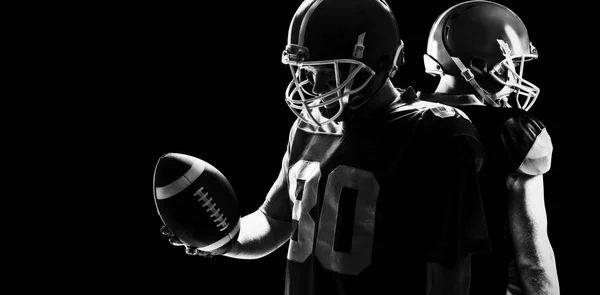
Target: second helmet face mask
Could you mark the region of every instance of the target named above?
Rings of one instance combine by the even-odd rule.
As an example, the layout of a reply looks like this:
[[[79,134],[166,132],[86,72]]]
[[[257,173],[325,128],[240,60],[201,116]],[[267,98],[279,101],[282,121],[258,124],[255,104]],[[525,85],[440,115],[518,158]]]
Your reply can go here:
[[[427,53],[424,58],[426,72],[434,76],[448,75],[455,76],[469,82],[476,91],[478,96],[485,104],[498,107],[506,105],[508,95],[514,94],[516,106],[529,111],[539,94],[539,88],[523,78],[524,62],[538,58],[537,50],[530,41],[526,27],[518,16],[508,8],[497,3],[486,1],[468,1],[453,6],[440,15],[432,27],[428,40]]]
[[[282,55],[282,62],[291,67],[292,79],[286,90],[286,102],[295,115],[303,121],[317,126],[331,122],[339,118],[349,102],[363,90],[372,88],[373,77],[382,74],[391,77],[403,60],[403,46],[395,18],[386,3],[380,0],[306,0],[298,8],[290,25],[288,36],[288,43]],[[321,82],[315,79],[324,79],[328,87],[317,88]],[[315,116],[313,110],[319,110],[322,116]]]

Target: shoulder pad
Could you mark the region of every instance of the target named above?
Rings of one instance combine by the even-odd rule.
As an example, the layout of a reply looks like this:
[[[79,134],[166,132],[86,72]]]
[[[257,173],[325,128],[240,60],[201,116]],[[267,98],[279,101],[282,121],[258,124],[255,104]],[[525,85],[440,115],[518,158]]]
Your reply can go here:
[[[438,117],[442,118],[451,117],[456,115],[456,109],[452,107],[446,105],[440,104],[436,104],[436,105],[431,107],[430,109],[432,113]]]
[[[464,137],[480,145],[476,130],[469,118],[463,111],[457,108],[437,103],[422,101],[427,111],[423,113],[423,116],[420,120],[419,127],[423,133],[430,137],[429,142],[446,142],[457,138],[458,137]]]
[[[469,118],[463,111],[456,107],[440,103],[434,102],[430,102],[424,101],[424,102],[431,113],[440,118],[449,118],[447,117],[463,118],[470,122]]]

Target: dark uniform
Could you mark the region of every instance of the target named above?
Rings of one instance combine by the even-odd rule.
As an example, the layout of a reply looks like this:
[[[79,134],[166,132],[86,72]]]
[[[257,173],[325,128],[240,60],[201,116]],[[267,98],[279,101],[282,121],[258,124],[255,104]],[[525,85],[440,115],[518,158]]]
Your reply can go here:
[[[398,102],[379,112],[348,122],[344,128],[334,123],[316,127],[297,120],[292,128],[278,183],[285,188],[265,200],[261,210],[271,218],[293,222],[294,230],[289,244],[285,294],[386,294],[390,289],[403,294],[425,294],[425,261],[450,262],[467,253],[490,250],[476,174],[481,164],[482,152],[473,127],[467,118],[457,109],[440,104],[416,100],[414,92],[409,88]]]
[[[544,125],[541,121],[525,111],[517,108],[498,108],[472,104],[472,97],[466,96],[426,96],[421,93],[420,98],[424,100],[440,102],[459,108],[469,117],[478,133],[479,138],[484,148],[485,158],[480,174],[480,182],[486,217],[493,252],[474,255],[472,259],[472,270],[471,295],[478,295],[483,294],[488,295],[500,294],[505,295],[507,288],[513,294],[523,294],[522,287],[516,267],[514,247],[508,229],[508,191],[506,182],[509,175],[516,172],[531,175],[538,175],[546,173],[550,168],[553,148],[551,139]]]

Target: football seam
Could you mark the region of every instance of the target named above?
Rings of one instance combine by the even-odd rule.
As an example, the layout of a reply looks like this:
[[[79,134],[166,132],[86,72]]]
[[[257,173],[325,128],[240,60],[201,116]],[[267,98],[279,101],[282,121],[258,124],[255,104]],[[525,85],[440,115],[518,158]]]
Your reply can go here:
[[[237,223],[233,230],[232,229],[229,233],[219,240],[209,245],[199,248],[199,250],[209,252],[213,251],[218,249],[233,239],[234,236],[239,232],[240,228],[240,226],[241,218],[240,218]]]
[[[169,198],[179,193],[192,184],[204,171],[205,167],[197,161],[193,161],[192,165],[188,171],[183,175],[176,180],[165,186],[156,188],[156,197],[160,200]],[[181,182],[188,182],[186,184]]]

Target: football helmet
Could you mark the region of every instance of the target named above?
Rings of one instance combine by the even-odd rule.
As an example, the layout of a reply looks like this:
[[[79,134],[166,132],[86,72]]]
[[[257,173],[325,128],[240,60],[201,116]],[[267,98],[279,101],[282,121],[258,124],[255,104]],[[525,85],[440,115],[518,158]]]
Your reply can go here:
[[[289,66],[293,77],[286,90],[285,97],[286,102],[295,115],[303,121],[318,126],[338,119],[350,101],[358,96],[359,92],[363,91],[365,96],[375,93],[383,84],[388,77],[393,77],[398,67],[404,63],[403,45],[395,17],[386,2],[382,0],[305,0],[298,8],[289,27],[287,45],[282,54],[282,63]],[[315,80],[314,68],[328,68],[330,72],[330,88],[324,93],[312,93]],[[323,116],[316,117],[312,114],[315,109],[319,110]],[[378,75],[383,75],[383,80],[380,80]],[[382,81],[380,85],[372,85],[379,83],[374,81]],[[366,103],[362,99],[359,105]]]
[[[540,89],[532,83],[523,78],[524,62],[538,58],[538,52],[530,41],[526,27],[519,17],[507,7],[493,2],[476,0],[463,2],[450,8],[441,14],[433,24],[428,38],[427,51],[424,57],[425,71],[434,76],[450,75],[464,78],[476,91],[479,98],[485,104],[497,107],[509,107],[508,98],[512,93],[516,93],[514,101],[519,108],[529,110],[539,95]]]

